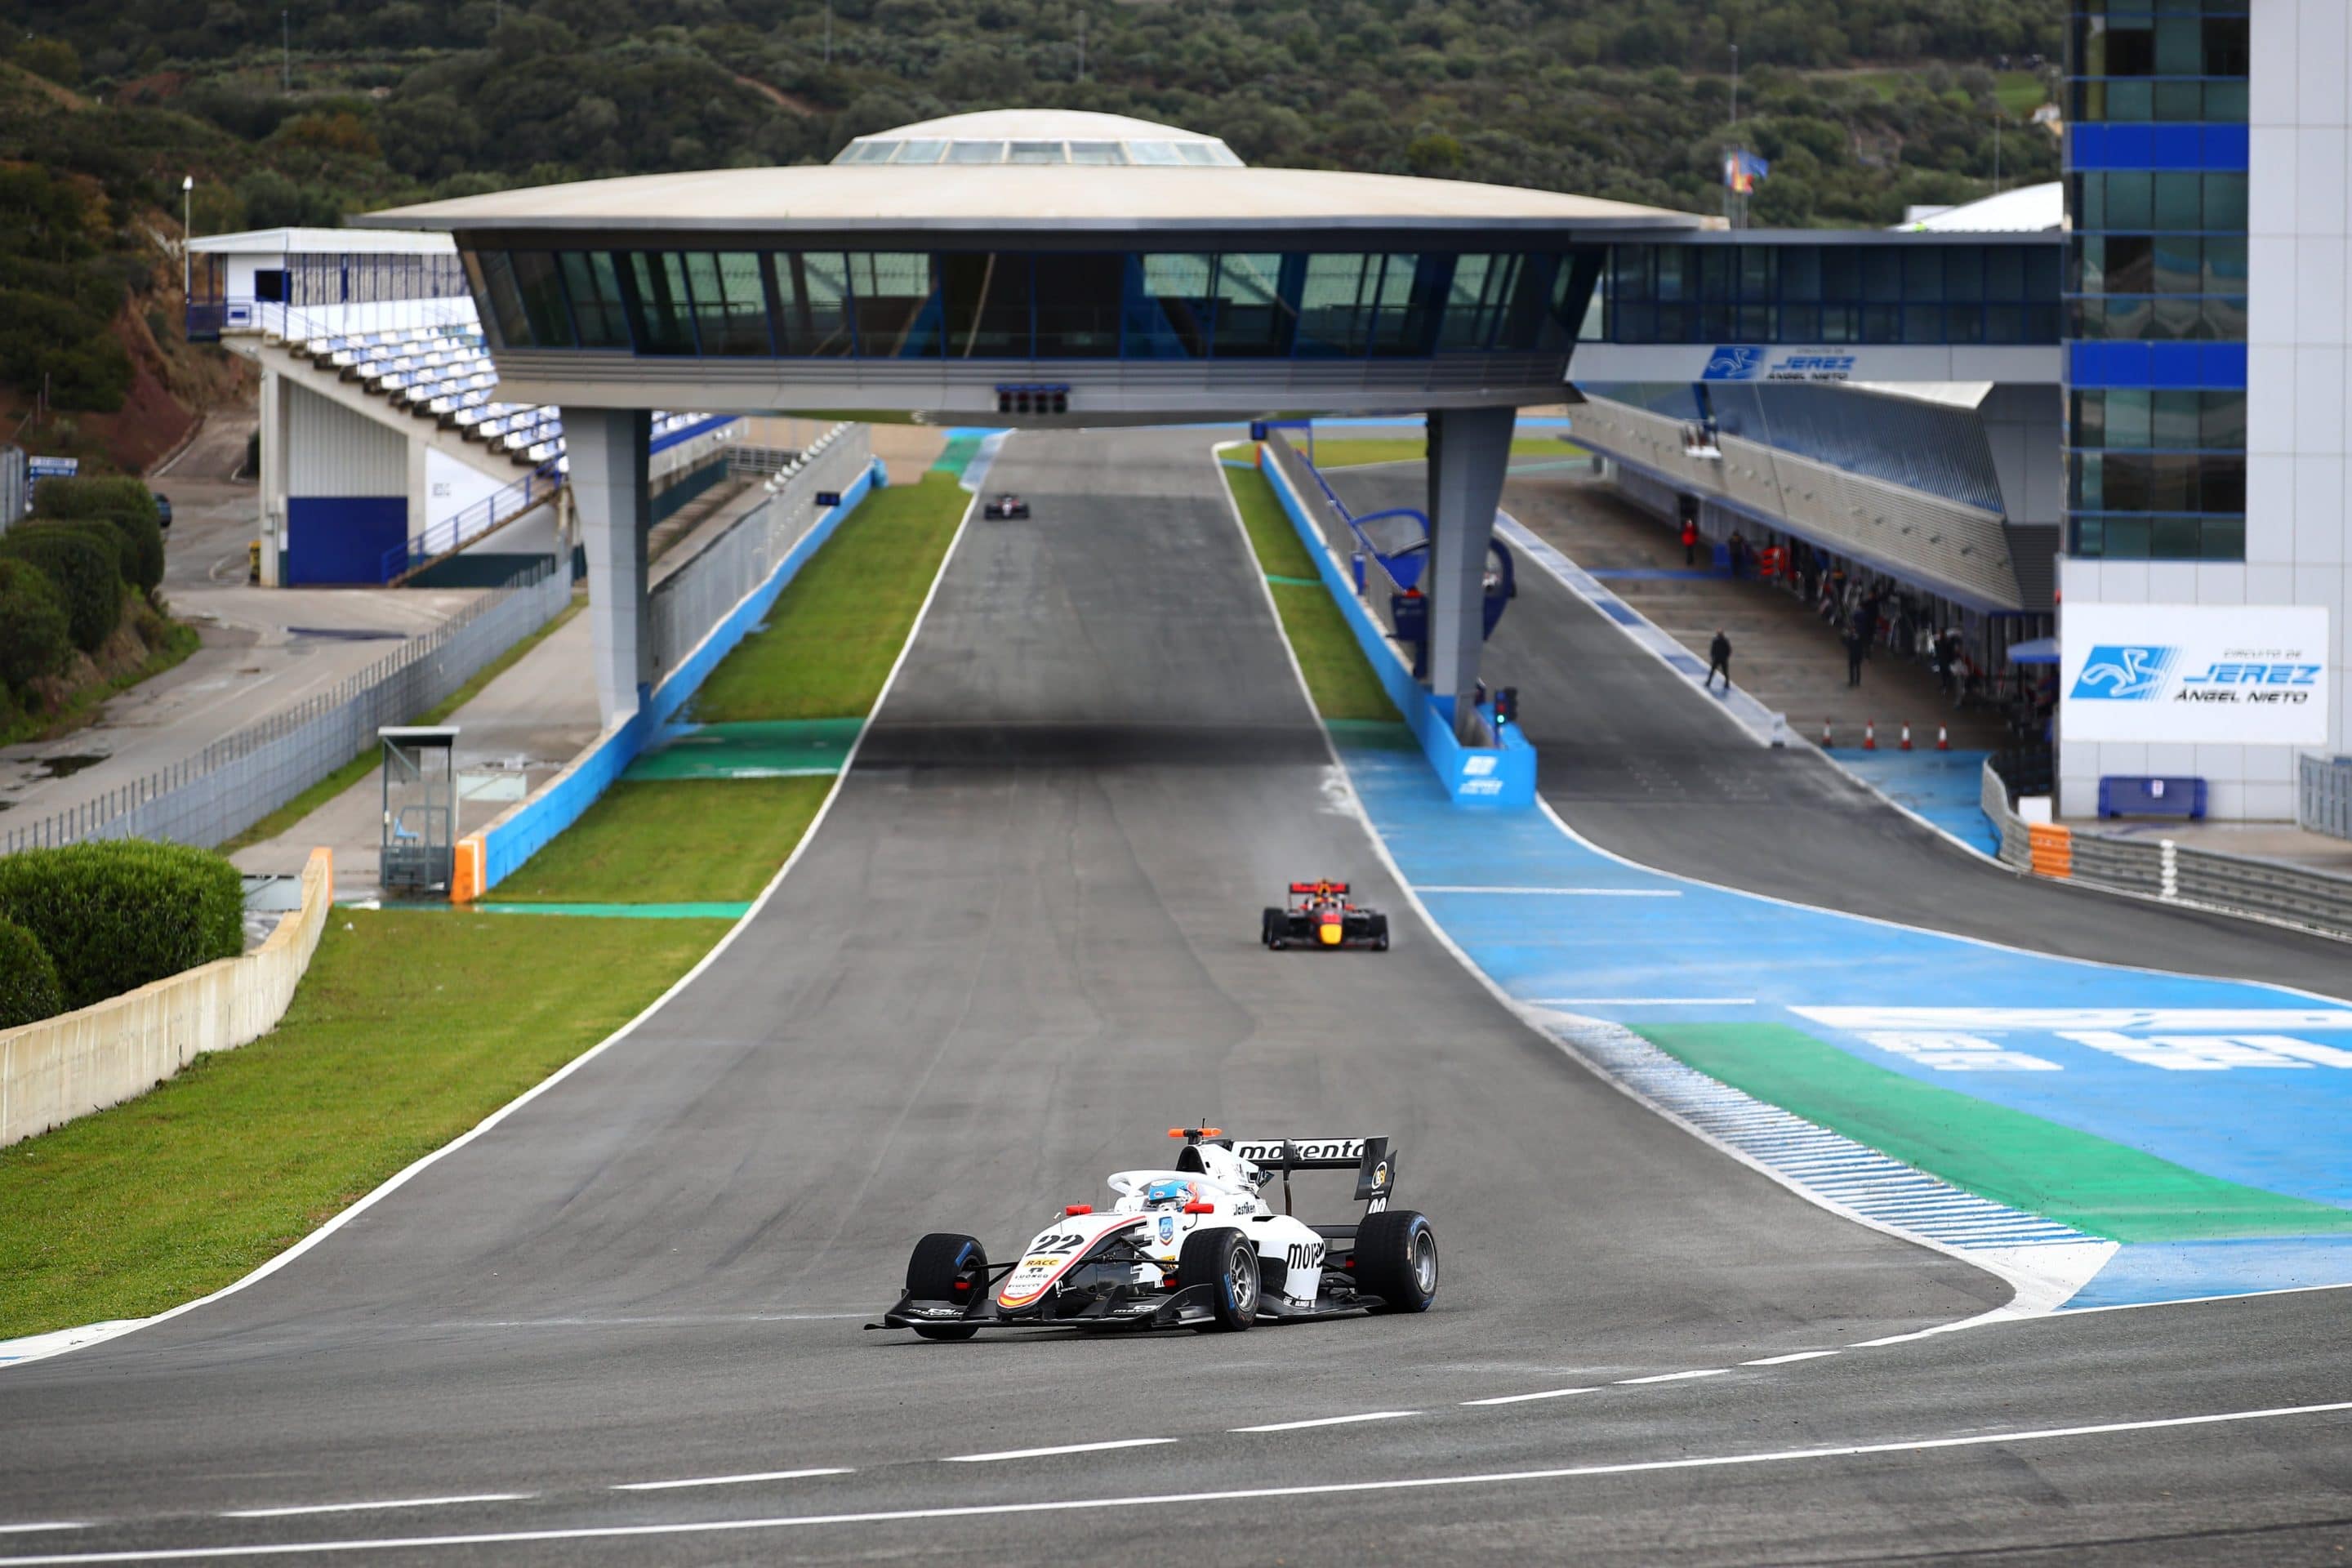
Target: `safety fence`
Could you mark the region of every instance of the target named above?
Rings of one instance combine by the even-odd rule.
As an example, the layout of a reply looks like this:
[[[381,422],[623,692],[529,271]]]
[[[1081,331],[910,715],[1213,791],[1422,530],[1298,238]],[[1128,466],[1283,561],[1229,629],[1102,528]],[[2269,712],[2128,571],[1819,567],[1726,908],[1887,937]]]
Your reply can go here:
[[[2325,757],[2306,754],[2299,758],[2298,823],[2305,830],[2352,840],[2352,756]]]
[[[403,643],[398,649],[327,691],[215,742],[182,762],[50,816],[0,834],[0,853],[89,839],[142,837],[209,847],[234,837],[373,745],[378,727],[408,721],[446,698],[488,664],[555,617],[569,604],[572,584],[552,560],[536,560],[433,631]]]
[[[785,586],[870,489],[881,482],[881,468],[870,456],[870,434],[864,426],[837,425],[769,482],[770,499],[751,510],[655,589],[649,605],[647,635],[656,672],[645,706],[612,723],[552,781],[458,844],[452,900],[464,903],[478,899],[580,817],[675,717],[718,663],[768,614]]]
[[[2000,862],[2021,873],[2070,880],[2179,905],[2280,923],[2352,941],[2352,878],[2181,846],[2172,839],[2124,838],[2075,830],[2062,825],[2028,823],[2013,809],[2008,787],[1990,762],[1983,768],[1980,805],[2000,834]]]
[[[653,589],[649,609],[653,665],[652,684],[658,687],[746,594],[766,580],[783,557],[810,532],[832,504],[819,505],[816,497],[845,492],[871,464],[870,429],[866,426],[844,424],[835,426],[769,480],[770,496],[699,549],[692,559]]]

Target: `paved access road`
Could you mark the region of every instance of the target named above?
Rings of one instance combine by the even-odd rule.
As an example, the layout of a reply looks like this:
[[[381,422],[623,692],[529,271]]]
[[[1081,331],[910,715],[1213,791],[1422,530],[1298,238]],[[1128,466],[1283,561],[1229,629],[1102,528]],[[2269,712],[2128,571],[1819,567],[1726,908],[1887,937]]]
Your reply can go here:
[[[1034,521],[969,525],[866,748],[798,863],[728,949],[647,1023],[279,1271],[228,1300],[91,1351],[0,1373],[0,1562],[179,1550],[224,1562],[255,1545],[338,1562],[337,1542],[393,1563],[746,1563],[1212,1556],[1231,1563],[1862,1560],[2053,1547],[2075,1562],[2319,1560],[2351,1539],[2352,1430],[2343,1413],[2246,1414],[2352,1400],[2334,1296],[2100,1315],[1842,1350],[1977,1314],[2006,1293],[1986,1275],[1832,1217],[1648,1114],[1517,1022],[1415,922],[1347,806],[1197,433],[1018,437],[991,479],[1034,498]],[[1423,1317],[1126,1341],[929,1344],[857,1330],[890,1297],[919,1232],[967,1226],[1004,1248],[1193,1116],[1244,1132],[1387,1132],[1399,1143],[1402,1197],[1434,1215],[1447,1270],[1438,1310]],[[1283,880],[1343,874],[1397,921],[1389,954],[1266,954],[1255,912]]]

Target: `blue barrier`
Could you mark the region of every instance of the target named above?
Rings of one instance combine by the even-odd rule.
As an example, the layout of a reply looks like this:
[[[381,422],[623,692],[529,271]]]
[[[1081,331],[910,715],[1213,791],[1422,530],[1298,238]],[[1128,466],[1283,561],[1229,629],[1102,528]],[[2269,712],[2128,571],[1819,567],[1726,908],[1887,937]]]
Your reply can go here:
[[[562,832],[574,824],[624,772],[724,658],[766,616],[785,586],[871,490],[887,482],[881,461],[877,458],[783,557],[765,581],[731,609],[656,688],[642,694],[636,713],[613,726],[542,791],[472,837],[480,845],[469,897],[478,898],[513,873]]]
[[[1357,594],[1278,464],[1261,461],[1259,465],[1391,702],[1405,718],[1455,806],[1476,809],[1531,808],[1536,797],[1537,752],[1515,726],[1496,726],[1490,707],[1482,710],[1499,743],[1490,747],[1467,746],[1454,731],[1454,697],[1438,697],[1416,681],[1383,628]]]

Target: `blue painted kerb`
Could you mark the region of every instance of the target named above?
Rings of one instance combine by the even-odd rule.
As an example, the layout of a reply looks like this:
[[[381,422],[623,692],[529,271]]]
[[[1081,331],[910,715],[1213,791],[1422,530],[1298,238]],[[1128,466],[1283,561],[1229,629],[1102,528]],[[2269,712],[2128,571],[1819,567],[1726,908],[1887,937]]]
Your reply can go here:
[[[1537,752],[1515,726],[1501,728],[1496,747],[1465,745],[1456,736],[1453,721],[1454,698],[1436,696],[1416,680],[1385,630],[1355,593],[1351,583],[1276,464],[1258,463],[1391,702],[1405,718],[1454,806],[1469,809],[1531,809],[1536,798]],[[1489,732],[1496,732],[1491,709],[1485,709]]]
[[[877,458],[782,559],[768,578],[732,609],[689,655],[649,692],[641,692],[637,712],[613,727],[544,790],[483,831],[480,891],[485,892],[512,874],[556,836],[572,825],[615,782],[657,732],[680,710],[714,668],[769,612],[785,586],[872,489],[887,481]]]

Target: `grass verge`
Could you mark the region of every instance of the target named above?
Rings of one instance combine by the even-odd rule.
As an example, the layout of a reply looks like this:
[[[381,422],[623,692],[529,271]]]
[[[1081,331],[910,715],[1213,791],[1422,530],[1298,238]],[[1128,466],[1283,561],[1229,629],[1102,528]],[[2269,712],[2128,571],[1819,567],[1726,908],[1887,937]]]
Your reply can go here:
[[[110,678],[78,689],[52,714],[16,713],[0,725],[0,744],[56,740],[94,722],[106,700],[184,662],[201,646],[198,629],[184,622],[166,619],[162,640],[138,665]],[[6,695],[0,692],[0,711],[8,709]]]
[[[912,486],[892,486],[871,493],[784,589],[765,629],[747,638],[714,670],[692,702],[690,718],[708,722],[862,716],[871,709],[906,638],[970,499],[951,476],[934,472]]]
[[[1323,469],[1390,462],[1426,460],[1426,439],[1422,437],[1329,437],[1318,436],[1314,443],[1315,461]],[[1513,459],[1548,458],[1572,459],[1590,456],[1584,448],[1552,436],[1521,435],[1514,437],[1510,452]]]
[[[657,921],[359,910],[336,912],[285,1019],[270,1036],[237,1050],[208,1054],[148,1094],[0,1152],[0,1338],[155,1312],[217,1289],[259,1265],[413,1161],[461,1133],[622,1025],[673,983],[727,930],[727,921]]]
[[[1867,1062],[1787,1026],[1729,1024],[1642,1027],[1634,1031],[1698,1071],[1985,1197],[2118,1241],[2143,1242],[2352,1232],[2352,1211],[2285,1196],[2199,1173],[2112,1141],[1916,1079]]]
[[[0,1339],[162,1310],[233,1282],[409,1164],[456,1137],[640,1013],[730,929],[726,919],[645,920],[436,910],[337,910],[284,1021],[267,1037],[236,1050],[207,1055],[148,1094],[0,1152]],[[740,902],[755,895],[798,843],[835,780],[825,777],[625,782],[499,890],[500,898],[569,902]],[[877,493],[852,515],[884,526],[844,528],[794,583],[827,584],[780,605],[775,625],[737,651],[735,701],[760,708],[759,680],[780,682],[785,703],[804,705],[812,689],[862,714],[874,703],[963,509],[964,493],[948,481]],[[534,646],[533,637],[486,669],[435,712],[454,709]],[[834,552],[862,536],[867,548],[844,571]],[[803,613],[834,630],[813,636],[790,619]]]
[[[371,747],[221,846],[218,851],[226,855],[284,834],[316,809],[376,772],[381,761],[381,749]],[[408,722],[418,724],[439,724],[584,608],[586,599],[576,595],[570,606],[547,624],[483,668],[447,698]]]
[[[836,780],[831,775],[777,778],[622,781],[613,785],[583,816],[494,890],[498,902],[661,903],[750,900],[757,896],[800,839]]]
[[[1328,721],[1402,721],[1374,673],[1340,610],[1317,578],[1317,568],[1265,477],[1256,471],[1222,468],[1261,568],[1265,573],[1284,629],[1300,666],[1317,710]],[[1295,583],[1275,582],[1273,578],[1300,579]]]

